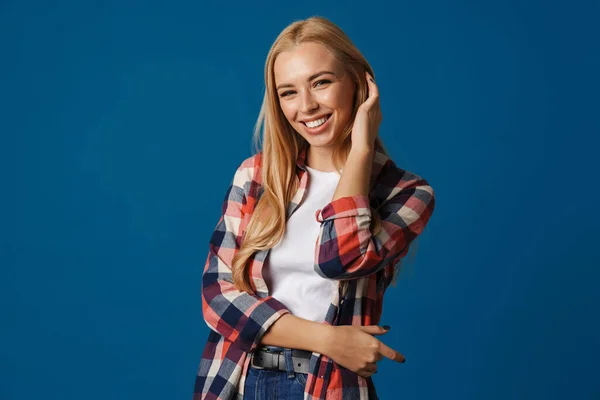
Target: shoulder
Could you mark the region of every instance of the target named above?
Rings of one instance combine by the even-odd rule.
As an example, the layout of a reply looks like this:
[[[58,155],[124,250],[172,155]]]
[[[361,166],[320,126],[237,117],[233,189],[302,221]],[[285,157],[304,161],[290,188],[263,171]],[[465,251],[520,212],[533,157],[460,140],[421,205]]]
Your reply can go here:
[[[253,195],[254,189],[259,181],[260,179],[260,171],[262,163],[262,152],[260,152],[243,159],[242,161],[238,166],[235,172],[233,180],[233,185],[243,189],[246,196]]]
[[[386,202],[402,192],[408,195],[416,195],[420,197],[434,197],[434,191],[429,182],[422,176],[416,173],[403,168],[397,165],[392,158],[386,156],[384,161],[381,165],[381,169],[377,177],[374,189],[375,200],[380,205]]]
[[[383,166],[379,177],[378,178],[377,182],[384,185],[396,187],[404,187],[410,185],[425,185],[430,186],[428,181],[421,175],[398,166],[391,158],[388,158]]]
[[[238,171],[243,171],[250,172],[254,169],[260,167],[262,164],[262,151],[260,152],[252,155],[244,159],[238,167]]]

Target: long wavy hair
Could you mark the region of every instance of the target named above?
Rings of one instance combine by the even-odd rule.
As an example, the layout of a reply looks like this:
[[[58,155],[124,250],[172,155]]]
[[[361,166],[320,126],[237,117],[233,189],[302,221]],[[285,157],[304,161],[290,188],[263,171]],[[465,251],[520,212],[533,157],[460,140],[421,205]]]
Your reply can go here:
[[[301,151],[310,144],[289,124],[280,106],[275,84],[274,63],[279,54],[307,42],[319,43],[328,49],[340,65],[344,67],[356,86],[352,116],[342,131],[334,140],[334,148],[332,160],[336,169],[340,174],[351,147],[351,131],[358,108],[368,98],[368,86],[364,78],[364,72],[368,71],[374,78],[374,72],[362,54],[343,31],[335,24],[323,17],[314,16],[307,19],[293,22],[284,29],[275,40],[267,56],[265,67],[265,94],[253,135],[254,154],[260,153],[261,131],[262,133],[262,177],[263,193],[256,205],[242,239],[240,247],[232,261],[232,278],[238,290],[254,293],[250,282],[249,260],[257,251],[273,248],[283,237],[286,227],[286,208],[300,186],[296,171],[296,161]],[[371,230],[375,235],[381,228],[381,221],[378,212],[372,208]],[[374,145],[387,155],[381,140],[378,136]],[[343,294],[347,289],[347,280],[339,282]],[[394,284],[399,268],[399,263],[394,274]]]

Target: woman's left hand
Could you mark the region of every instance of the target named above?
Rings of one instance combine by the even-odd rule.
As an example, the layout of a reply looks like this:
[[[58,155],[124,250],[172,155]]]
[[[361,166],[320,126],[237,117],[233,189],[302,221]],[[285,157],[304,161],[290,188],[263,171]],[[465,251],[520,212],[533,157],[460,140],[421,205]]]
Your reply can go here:
[[[382,115],[380,107],[378,89],[371,75],[365,70],[368,87],[368,96],[366,101],[359,106],[353,126],[351,137],[352,145],[352,149],[373,150],[375,141],[378,134],[379,126],[382,120]]]

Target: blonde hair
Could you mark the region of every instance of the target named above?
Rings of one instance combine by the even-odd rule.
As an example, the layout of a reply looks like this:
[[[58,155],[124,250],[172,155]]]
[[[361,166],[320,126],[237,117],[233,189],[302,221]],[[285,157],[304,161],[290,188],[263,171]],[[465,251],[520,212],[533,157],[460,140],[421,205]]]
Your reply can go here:
[[[256,205],[245,232],[239,249],[232,261],[232,278],[238,290],[254,293],[250,283],[249,260],[255,252],[272,248],[282,239],[286,228],[287,206],[300,186],[296,173],[296,161],[301,151],[308,147],[308,142],[294,130],[287,120],[280,107],[275,85],[274,64],[279,54],[307,42],[319,43],[325,47],[344,68],[356,86],[353,109],[350,119],[342,131],[334,140],[334,149],[332,160],[337,171],[340,172],[351,148],[351,130],[358,107],[368,98],[368,87],[364,77],[365,70],[374,76],[373,70],[360,52],[343,31],[331,21],[319,16],[314,16],[307,19],[293,22],[280,33],[271,47],[266,59],[265,70],[265,92],[263,101],[254,131],[253,141],[255,154],[259,152],[259,143],[262,129],[262,179],[263,193]],[[372,209],[372,231],[375,235],[381,228],[381,221],[378,212]],[[387,155],[379,136],[374,145]],[[347,289],[347,282],[342,280],[340,284],[344,293]]]

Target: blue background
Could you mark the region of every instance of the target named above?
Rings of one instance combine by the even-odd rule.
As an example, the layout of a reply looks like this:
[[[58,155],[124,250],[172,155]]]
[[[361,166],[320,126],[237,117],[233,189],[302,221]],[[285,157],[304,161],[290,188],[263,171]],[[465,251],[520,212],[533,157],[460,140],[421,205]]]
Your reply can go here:
[[[251,155],[251,136],[262,99],[264,59],[277,34],[291,21],[322,14],[344,29],[373,66],[381,94],[383,117],[380,134],[395,163],[426,178],[436,190],[436,211],[419,241],[415,260],[387,292],[382,322],[393,329],[380,339],[406,356],[406,365],[383,359],[374,380],[382,399],[599,399],[600,315],[597,166],[599,94],[598,3],[528,1],[489,2],[436,0],[429,2],[376,2],[216,3],[208,7],[197,2],[0,2],[0,172],[1,182],[0,301],[0,399],[191,399],[196,371],[209,329],[202,319],[200,285],[209,239],[220,213],[222,199],[240,161]]]

